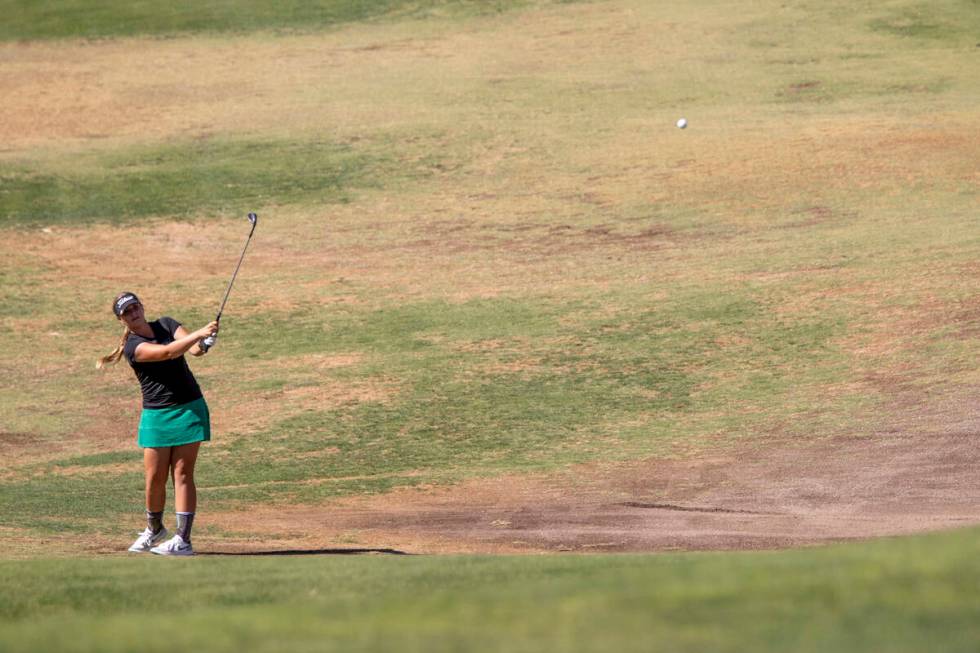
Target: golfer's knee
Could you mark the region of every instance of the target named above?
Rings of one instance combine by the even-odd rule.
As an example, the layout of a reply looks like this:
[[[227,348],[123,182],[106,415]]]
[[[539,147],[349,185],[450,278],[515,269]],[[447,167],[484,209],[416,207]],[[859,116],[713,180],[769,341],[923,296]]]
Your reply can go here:
[[[194,483],[193,469],[177,464],[173,470],[174,487],[187,486],[192,486]]]

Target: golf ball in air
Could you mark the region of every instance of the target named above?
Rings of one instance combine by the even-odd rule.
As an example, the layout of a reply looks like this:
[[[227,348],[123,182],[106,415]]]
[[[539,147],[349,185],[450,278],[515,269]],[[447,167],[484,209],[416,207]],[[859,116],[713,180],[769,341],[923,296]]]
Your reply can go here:
[[[677,121],[676,126],[681,129],[682,129],[686,128],[687,124],[687,120],[685,118],[681,118]]]

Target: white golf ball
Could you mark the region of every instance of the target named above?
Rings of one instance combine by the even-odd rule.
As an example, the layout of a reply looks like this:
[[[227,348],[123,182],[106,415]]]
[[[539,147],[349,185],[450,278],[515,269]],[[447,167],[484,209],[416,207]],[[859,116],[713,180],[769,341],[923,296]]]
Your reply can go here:
[[[687,120],[684,118],[682,118],[677,121],[676,126],[681,129],[682,129],[686,128],[687,124]]]

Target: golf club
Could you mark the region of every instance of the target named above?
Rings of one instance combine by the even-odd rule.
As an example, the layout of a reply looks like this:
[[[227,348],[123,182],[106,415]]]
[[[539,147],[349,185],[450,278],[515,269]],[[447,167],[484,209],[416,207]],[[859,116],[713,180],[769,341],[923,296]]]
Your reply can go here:
[[[234,272],[232,276],[214,322],[220,322],[221,317],[235,280],[242,263],[246,251],[256,227],[257,223],[257,215],[254,213],[248,213],[247,217],[251,225],[251,229]],[[198,344],[202,352],[206,352],[214,345],[217,335],[210,335]]]

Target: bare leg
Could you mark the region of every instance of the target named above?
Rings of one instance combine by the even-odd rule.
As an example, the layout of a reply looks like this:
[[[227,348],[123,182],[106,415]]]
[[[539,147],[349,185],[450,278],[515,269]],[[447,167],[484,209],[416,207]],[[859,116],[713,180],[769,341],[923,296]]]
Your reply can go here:
[[[200,442],[172,447],[171,467],[175,491],[175,503],[177,512],[196,512],[196,504],[197,496],[194,478],[194,470],[199,449]]]
[[[158,512],[163,511],[166,503],[166,483],[169,469],[171,464],[172,448],[166,447],[162,448],[144,448],[145,489],[146,507],[149,512]]]

